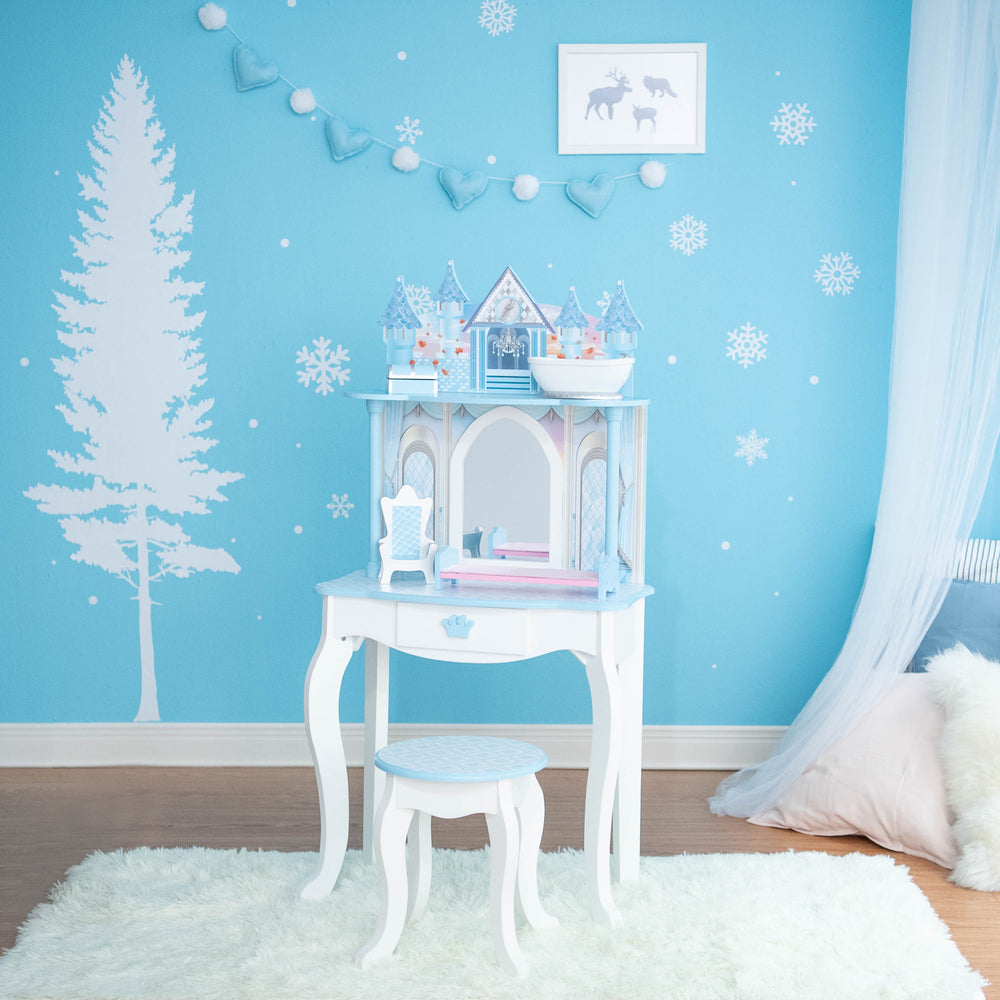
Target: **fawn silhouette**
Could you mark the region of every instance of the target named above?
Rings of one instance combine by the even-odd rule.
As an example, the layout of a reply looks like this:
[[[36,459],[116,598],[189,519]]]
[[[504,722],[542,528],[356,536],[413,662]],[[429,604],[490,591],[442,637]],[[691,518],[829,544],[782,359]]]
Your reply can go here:
[[[651,131],[656,132],[656,120],[657,110],[652,107],[640,107],[633,104],[633,116],[636,122],[636,130],[639,131],[642,120],[648,120],[651,124]]]

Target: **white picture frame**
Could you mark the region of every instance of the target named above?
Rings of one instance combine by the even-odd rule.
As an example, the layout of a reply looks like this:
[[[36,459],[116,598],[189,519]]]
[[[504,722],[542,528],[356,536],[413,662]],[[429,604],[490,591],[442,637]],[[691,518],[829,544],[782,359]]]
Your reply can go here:
[[[707,49],[706,43],[655,43],[647,44],[558,44],[558,154],[669,154],[705,152],[706,71]]]

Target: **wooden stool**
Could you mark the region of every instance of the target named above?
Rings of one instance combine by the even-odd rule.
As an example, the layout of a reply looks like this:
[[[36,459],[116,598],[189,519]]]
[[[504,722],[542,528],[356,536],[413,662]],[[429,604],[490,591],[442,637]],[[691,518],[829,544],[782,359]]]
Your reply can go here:
[[[392,954],[405,923],[422,915],[429,894],[431,863],[430,816],[453,818],[480,812],[486,814],[491,850],[490,911],[493,937],[500,965],[508,972],[524,977],[529,969],[515,937],[514,908],[515,890],[526,919],[534,928],[558,926],[558,921],[543,910],[537,895],[537,856],[544,820],[544,799],[535,774],[548,763],[545,753],[531,744],[507,739],[478,736],[443,736],[406,740],[386,746],[375,755],[375,765],[388,774],[384,796],[375,817],[374,841],[375,857],[381,880],[381,908],[378,926],[371,940],[357,953],[356,962],[363,970]],[[406,849],[409,830],[409,871]]]

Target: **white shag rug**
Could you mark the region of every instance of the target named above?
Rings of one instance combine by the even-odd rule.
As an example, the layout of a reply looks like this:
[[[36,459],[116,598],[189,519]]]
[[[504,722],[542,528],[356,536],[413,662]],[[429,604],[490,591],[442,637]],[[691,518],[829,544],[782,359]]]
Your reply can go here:
[[[377,874],[352,850],[333,894],[320,902],[301,902],[295,891],[317,862],[315,854],[146,848],[93,856],[74,868],[28,918],[14,947],[0,959],[0,996],[8,1000],[389,1000],[479,1000],[483,998],[586,1000],[903,1000],[970,1000],[981,997],[984,980],[970,968],[909,872],[885,856],[833,856],[816,852],[763,855],[693,855],[641,859],[641,880],[613,888],[625,925],[615,929],[595,925],[586,914],[582,853],[569,851],[539,856],[539,889],[543,904],[562,921],[560,928],[536,931],[520,924],[517,936],[532,970],[526,980],[507,977],[496,964],[488,924],[489,853],[434,850],[431,895],[425,915],[405,929],[394,957],[368,973],[355,968],[352,957],[375,928],[379,902]]]

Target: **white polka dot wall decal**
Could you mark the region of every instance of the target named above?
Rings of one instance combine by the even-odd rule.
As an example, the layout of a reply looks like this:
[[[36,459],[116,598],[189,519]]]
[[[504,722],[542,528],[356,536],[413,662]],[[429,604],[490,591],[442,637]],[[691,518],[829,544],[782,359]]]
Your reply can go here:
[[[60,171],[58,169],[54,171],[54,175],[56,176],[58,176],[60,175]]]
[[[780,69],[775,71],[775,76],[778,77],[780,77],[781,73]]]
[[[294,529],[294,533],[298,534],[302,534],[303,532],[303,527],[300,525],[295,525],[293,531]]]
[[[404,62],[407,58],[407,53],[401,49],[397,54],[397,59]]]
[[[711,663],[711,669],[715,670],[716,668],[717,670],[717,664],[713,663],[712,665]]]
[[[819,381],[819,377],[815,375],[812,375],[809,380],[812,385],[816,385]]]
[[[497,160],[496,156],[491,154],[491,155],[487,156],[487,162],[492,165],[496,164]]]
[[[295,444],[296,449],[301,449],[302,446],[300,442],[299,442]]]
[[[546,266],[550,269],[552,269],[554,264],[550,263]]]
[[[787,499],[789,503],[794,502],[794,500],[793,496],[789,496]]]
[[[775,597],[779,597],[780,595],[779,591],[775,591],[774,594]]]
[[[91,595],[88,599],[88,603],[92,606],[96,605],[98,603],[98,599],[95,595]]]
[[[258,621],[262,621],[263,616],[260,614],[259,613],[256,617],[256,618]]]
[[[297,0],[287,0],[287,5],[289,8],[293,8],[296,6]]]
[[[256,429],[258,426],[258,420],[255,418],[251,418],[248,423],[248,426],[252,429]]]
[[[721,549],[724,551],[728,551],[731,547],[731,543],[728,541],[723,541],[721,544]]]
[[[669,365],[673,365],[677,363],[677,357],[674,355],[670,355],[667,360]]]
[[[25,367],[29,366],[30,362],[27,357],[20,358],[20,363],[21,367]]]
[[[791,186],[797,186],[797,182],[796,180],[792,180],[791,182]]]
[[[280,243],[281,247],[286,248],[290,247],[290,240],[287,238],[281,238]]]

